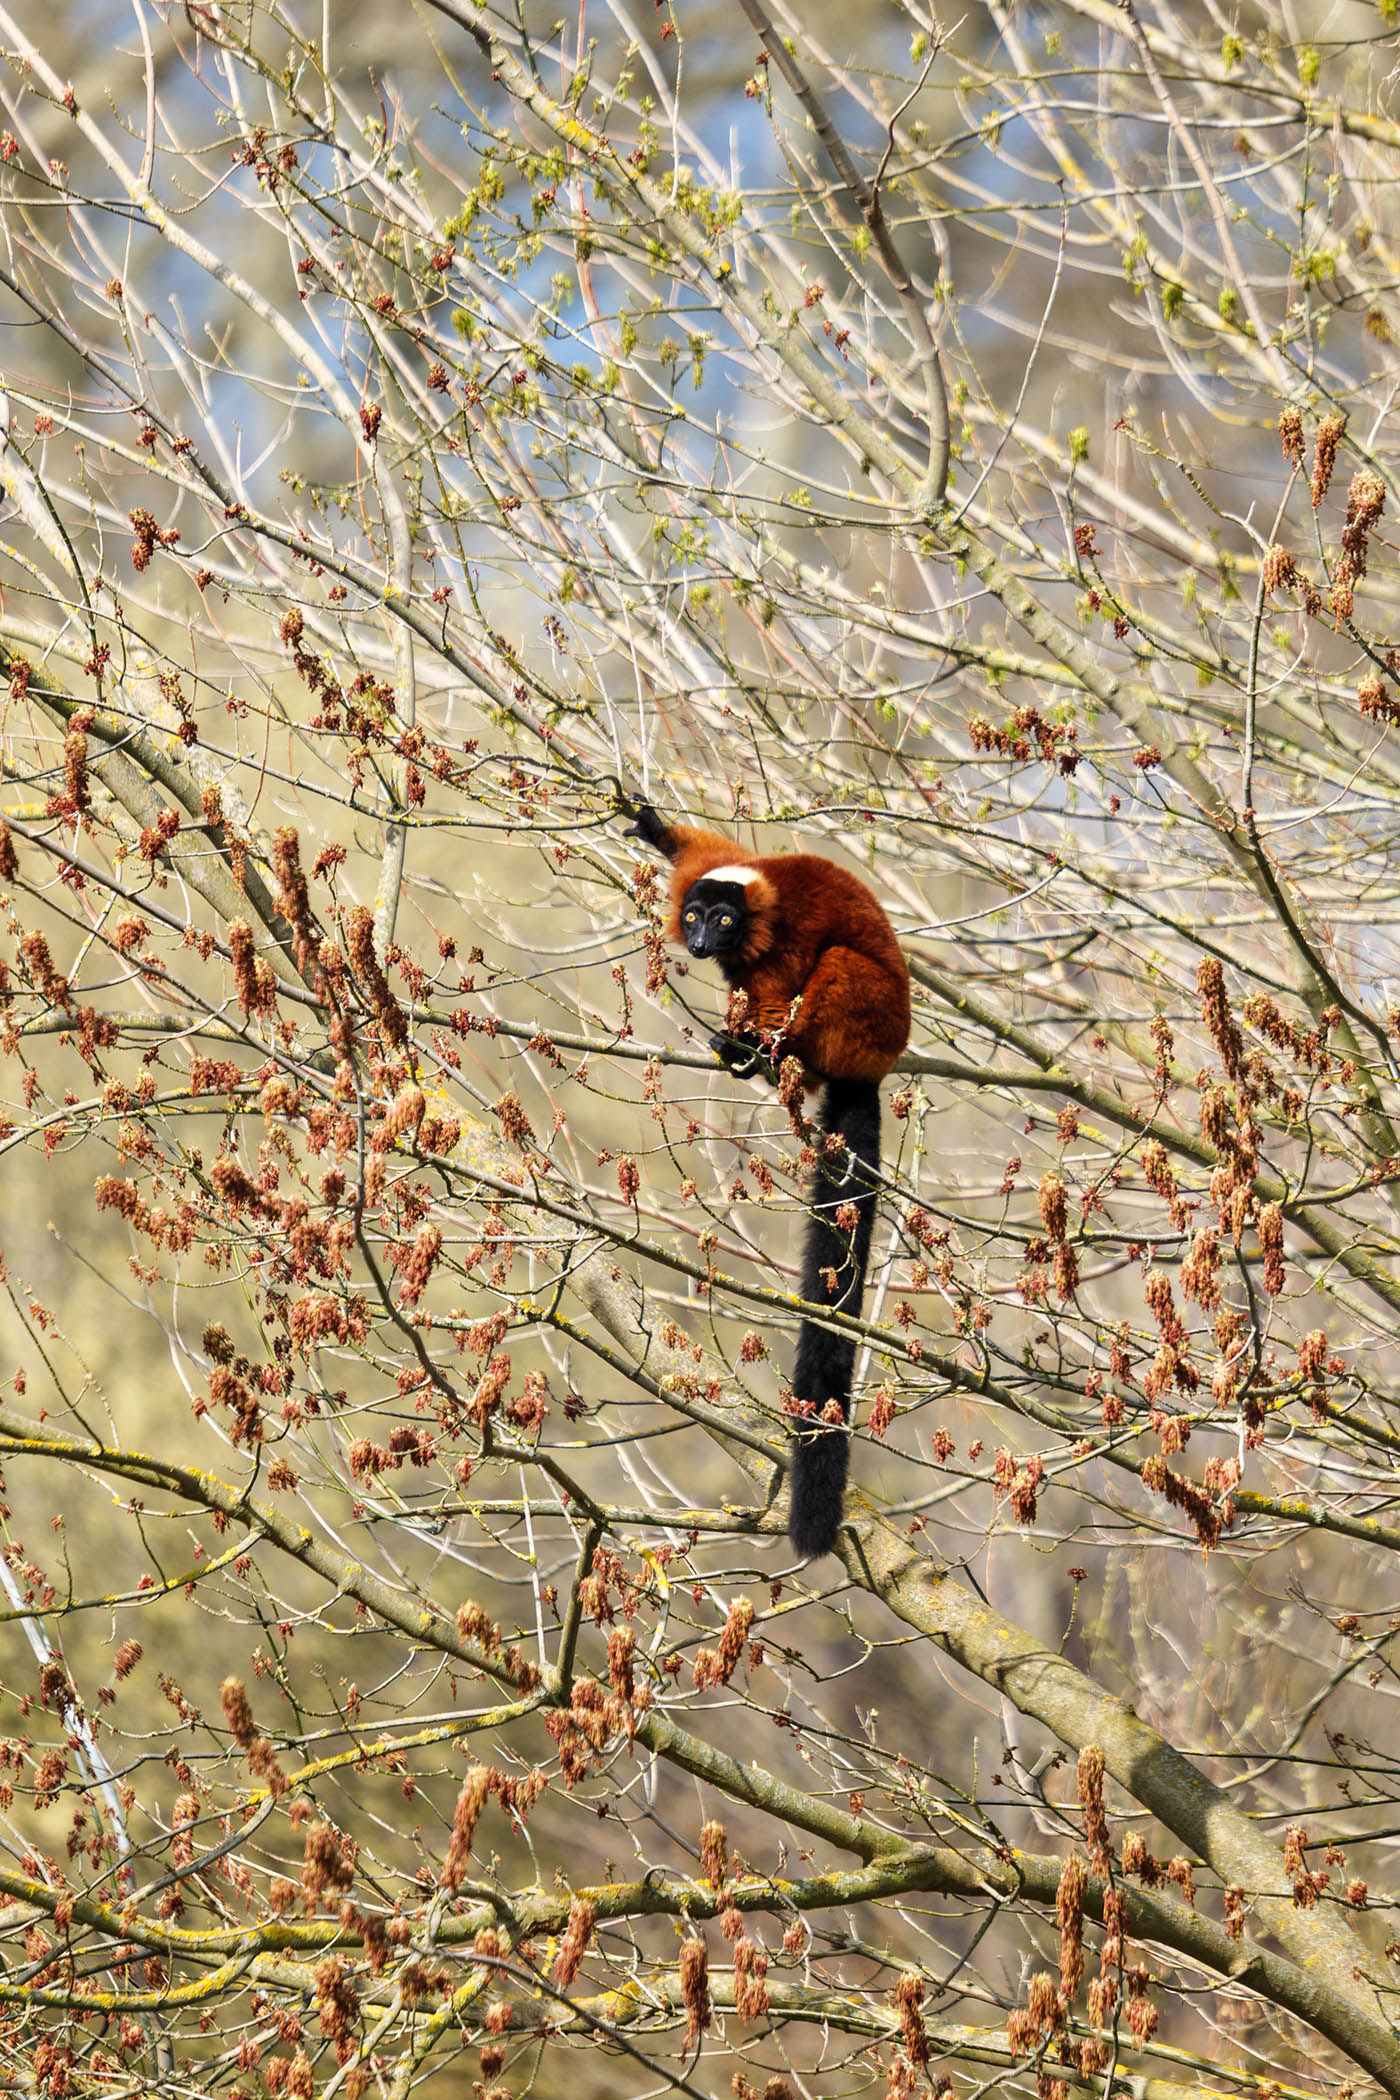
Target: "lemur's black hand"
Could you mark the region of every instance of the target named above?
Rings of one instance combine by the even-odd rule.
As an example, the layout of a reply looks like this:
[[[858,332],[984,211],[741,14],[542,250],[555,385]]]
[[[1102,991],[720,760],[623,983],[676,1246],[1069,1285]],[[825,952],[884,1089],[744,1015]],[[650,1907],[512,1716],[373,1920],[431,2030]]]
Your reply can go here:
[[[778,1077],[777,1064],[766,1045],[756,1036],[745,1033],[729,1033],[719,1032],[709,1037],[709,1046],[724,1065],[733,1075],[742,1079],[763,1078],[776,1085]]]
[[[609,814],[613,820],[628,820],[624,837],[640,837],[650,844],[656,843],[656,833],[665,829],[664,824],[652,806],[633,793],[618,775],[603,776],[600,785],[609,792],[611,805]]]
[[[664,850],[664,843],[670,828],[654,807],[646,803],[640,803],[626,813],[635,818],[625,835],[637,838],[656,850]]]

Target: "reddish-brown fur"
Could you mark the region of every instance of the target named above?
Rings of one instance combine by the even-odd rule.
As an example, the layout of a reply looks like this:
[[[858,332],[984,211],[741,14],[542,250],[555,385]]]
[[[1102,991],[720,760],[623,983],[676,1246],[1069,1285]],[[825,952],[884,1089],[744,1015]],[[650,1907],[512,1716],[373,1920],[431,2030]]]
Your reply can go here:
[[[744,948],[721,959],[729,982],[749,996],[745,1027],[781,1036],[780,1053],[797,1055],[813,1078],[882,1079],[907,1046],[911,1025],[909,968],[884,911],[866,883],[833,862],[805,853],[760,858],[731,840],[710,832],[669,826],[660,846],[673,862],[670,936],[681,942],[680,910],[685,894],[699,878],[727,864],[756,869],[762,880],[745,885],[752,922]]]

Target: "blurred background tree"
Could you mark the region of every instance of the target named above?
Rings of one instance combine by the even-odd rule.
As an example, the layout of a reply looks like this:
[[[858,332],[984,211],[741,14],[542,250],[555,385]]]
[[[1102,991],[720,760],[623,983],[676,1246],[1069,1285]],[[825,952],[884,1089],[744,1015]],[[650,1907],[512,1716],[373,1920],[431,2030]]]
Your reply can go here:
[[[0,2073],[19,2093],[229,2096],[619,2094],[1400,2093],[1395,1974],[1400,1131],[1395,334],[1399,326],[1395,6],[980,5],[944,23],[918,5],[483,5],[1,4],[0,485],[3,1556],[0,1560]],[[717,977],[667,950],[660,873],[617,818],[625,792],[775,851],[797,843],[846,861],[879,889],[916,974],[916,1041],[888,1089],[886,1188],[861,1335],[850,1521],[838,1559],[793,1566],[781,1490],[807,1140],[773,1095],[716,1067]]]

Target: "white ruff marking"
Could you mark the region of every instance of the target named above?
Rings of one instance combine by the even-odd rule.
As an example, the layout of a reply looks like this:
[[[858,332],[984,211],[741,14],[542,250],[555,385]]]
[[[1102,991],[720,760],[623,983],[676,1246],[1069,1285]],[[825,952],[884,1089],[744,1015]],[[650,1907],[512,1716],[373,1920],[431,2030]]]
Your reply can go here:
[[[753,867],[737,865],[726,865],[709,869],[697,880],[734,883],[745,886],[762,880],[759,870]]]

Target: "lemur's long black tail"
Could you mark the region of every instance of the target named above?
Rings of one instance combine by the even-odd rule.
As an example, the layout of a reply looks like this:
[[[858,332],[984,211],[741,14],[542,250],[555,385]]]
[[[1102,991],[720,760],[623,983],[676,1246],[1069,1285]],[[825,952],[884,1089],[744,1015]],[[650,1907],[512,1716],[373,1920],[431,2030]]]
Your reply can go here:
[[[879,1158],[880,1108],[878,1083],[831,1079],[826,1086],[819,1122],[820,1131],[844,1141],[844,1150],[821,1154],[810,1194],[810,1217],[803,1257],[802,1294],[806,1300],[854,1315],[860,1311],[873,1231]],[[854,1338],[807,1321],[800,1327],[792,1386],[796,1399],[808,1407],[814,1425],[795,1436],[788,1535],[797,1553],[811,1559],[833,1549],[842,1518],[849,1457],[849,1413],[856,1349]],[[840,1423],[820,1421],[832,1400],[840,1407]],[[848,1204],[855,1212],[854,1224],[840,1222],[837,1213]]]

